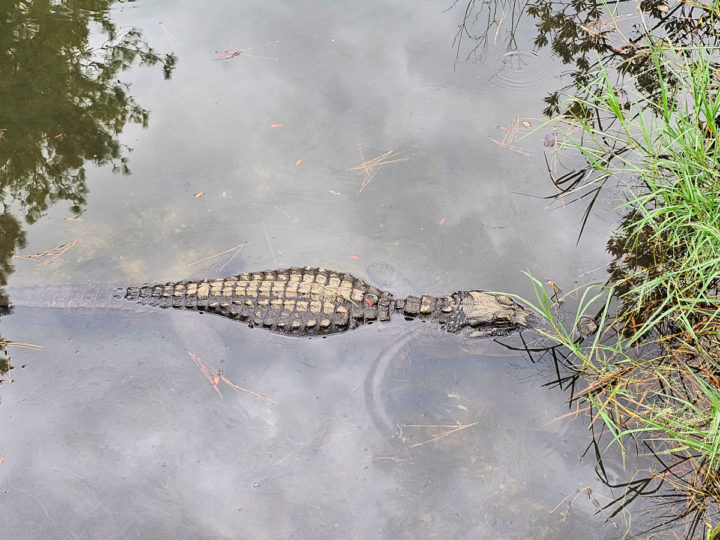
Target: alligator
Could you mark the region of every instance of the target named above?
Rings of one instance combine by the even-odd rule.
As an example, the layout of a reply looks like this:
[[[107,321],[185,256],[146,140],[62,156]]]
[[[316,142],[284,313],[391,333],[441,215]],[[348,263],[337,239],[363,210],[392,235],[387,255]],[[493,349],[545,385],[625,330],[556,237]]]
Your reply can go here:
[[[289,336],[324,336],[354,329],[364,324],[389,321],[394,313],[408,319],[419,319],[437,323],[447,332],[473,337],[506,335],[529,326],[533,320],[533,313],[520,306],[508,296],[476,290],[456,292],[446,296],[419,295],[396,299],[392,293],[379,289],[348,273],[312,267],[293,267],[287,269],[245,273],[229,277],[154,284],[118,289],[113,297],[149,306],[184,309],[212,313],[244,322],[249,325]],[[52,302],[62,307],[82,306],[88,303],[81,299],[65,303]],[[46,298],[43,302],[31,302],[24,305],[49,305]],[[89,303],[98,304],[94,297]]]
[[[124,299],[152,306],[206,311],[245,322],[249,325],[292,336],[330,335],[353,329],[361,325],[378,321],[389,321],[393,313],[400,313],[407,318],[434,321],[450,333],[462,333],[471,337],[504,335],[526,326],[532,314],[505,295],[498,295],[480,291],[460,291],[444,297],[425,295],[395,299],[392,293],[379,289],[350,274],[321,268],[294,268],[248,273],[213,280],[191,281],[131,287],[125,291]]]

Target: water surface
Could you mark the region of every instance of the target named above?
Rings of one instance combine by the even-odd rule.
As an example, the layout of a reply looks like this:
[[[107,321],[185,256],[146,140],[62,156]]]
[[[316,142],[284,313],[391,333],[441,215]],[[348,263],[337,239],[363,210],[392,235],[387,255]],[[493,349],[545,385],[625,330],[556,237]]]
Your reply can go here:
[[[24,223],[26,255],[73,244],[50,264],[15,259],[10,285],[74,283],[138,283],[310,264],[365,275],[367,265],[380,261],[399,269],[418,292],[445,293],[469,287],[531,294],[523,269],[568,288],[605,266],[604,240],[613,221],[596,214],[579,244],[575,242],[583,207],[549,204],[544,139],[551,129],[500,145],[512,123],[540,125],[543,95],[557,88],[562,67],[545,51],[533,52],[533,21],[520,19],[510,40],[503,30],[468,59],[452,45],[463,10],[434,2],[369,2],[357,6],[309,0],[302,2],[127,3],[108,5],[107,17],[119,32],[135,27],[160,56],[172,51],[177,65],[138,66],[117,74],[142,113],[116,132],[117,155],[77,157],[86,170],[77,197],[63,192]],[[51,537],[333,537],[617,538],[628,526],[620,515],[610,521],[596,508],[614,496],[596,477],[585,418],[566,415],[565,394],[542,386],[555,376],[552,364],[483,347],[468,349],[402,321],[325,339],[288,339],[207,315],[143,311],[18,308],[2,320],[3,337],[44,346],[42,351],[12,348],[14,382],[0,385],[2,524],[16,538]],[[395,150],[371,179],[351,168]],[[205,363],[209,373],[262,395],[235,390],[220,378],[216,392],[188,351]],[[69,121],[45,129],[68,142],[74,136]],[[88,46],[100,47],[108,38],[91,22]],[[605,467],[618,479],[627,475],[610,455]],[[27,198],[11,207],[17,216],[26,216]],[[205,258],[243,244],[239,254]]]

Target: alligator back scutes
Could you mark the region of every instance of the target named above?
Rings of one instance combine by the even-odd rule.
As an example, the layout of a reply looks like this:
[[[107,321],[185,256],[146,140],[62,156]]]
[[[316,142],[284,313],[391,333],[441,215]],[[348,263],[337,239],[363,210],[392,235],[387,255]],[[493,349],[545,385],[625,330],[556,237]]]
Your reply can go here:
[[[321,335],[341,332],[375,320],[389,320],[395,301],[392,295],[368,284],[364,281],[349,274],[314,267],[294,268],[242,274],[221,279],[170,283],[128,288],[125,294],[127,300],[154,306],[207,311],[247,322],[251,326],[261,326],[270,330],[290,335]]]

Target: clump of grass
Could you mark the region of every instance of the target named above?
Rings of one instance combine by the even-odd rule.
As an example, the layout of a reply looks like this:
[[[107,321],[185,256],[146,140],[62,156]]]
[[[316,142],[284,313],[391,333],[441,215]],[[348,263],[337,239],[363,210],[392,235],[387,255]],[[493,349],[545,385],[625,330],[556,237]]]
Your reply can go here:
[[[656,94],[630,99],[628,91],[613,84],[604,67],[594,84],[601,92],[587,93],[591,98],[572,98],[563,121],[582,132],[582,138],[565,144],[585,155],[591,173],[573,191],[596,189],[610,178],[624,179],[625,219],[607,246],[615,256],[607,285],[590,287],[583,292],[571,331],[563,326],[542,283],[531,277],[537,299],[531,306],[551,324],[546,334],[573,353],[568,363],[585,381],[585,387],[575,392],[574,398],[591,404],[593,422],[600,421],[612,435],[611,444],[641,443],[659,458],[673,457],[657,476],[680,490],[685,498],[683,515],[693,515],[687,533],[704,527],[709,536],[720,527],[711,515],[720,503],[720,109],[718,51],[710,48],[679,49],[652,37],[644,51],[659,83]],[[581,317],[594,313],[601,332],[585,340],[573,329]],[[615,312],[613,298],[620,304]]]
[[[649,53],[660,85],[656,96],[642,97],[630,106],[622,91],[612,85],[605,70],[600,73],[602,93],[592,102],[578,99],[575,111],[585,111],[565,119],[581,129],[586,138],[569,144],[584,154],[596,173],[589,183],[612,176],[631,175],[639,183],[625,186],[628,216],[614,241],[617,256],[623,256],[614,267],[613,280],[622,291],[624,323],[633,340],[639,340],[659,324],[665,324],[668,330],[687,333],[696,341],[699,334],[714,332],[720,313],[720,135],[720,94],[716,91],[720,78],[712,60],[713,52],[704,49],[678,50],[661,43],[650,46]],[[590,110],[615,121],[612,133],[590,121]],[[675,85],[664,84],[668,77],[676,79]],[[619,155],[618,144],[626,151]]]
[[[646,333],[648,337],[642,345],[618,331],[622,313],[612,314],[618,292],[615,286],[593,285],[581,291],[577,310],[572,321],[563,321],[543,284],[530,275],[535,292],[535,301],[526,303],[550,324],[539,331],[566,349],[565,365],[575,371],[582,384],[573,383],[571,401],[586,405],[590,413],[590,425],[600,424],[601,429],[593,429],[593,433],[609,432],[610,438],[598,452],[618,444],[624,454],[635,447],[658,458],[659,466],[650,471],[645,487],[654,479],[673,487],[682,495],[682,500],[666,496],[663,500],[680,504],[676,512],[666,520],[668,524],[687,517],[686,532],[689,538],[698,527],[712,528],[711,515],[717,515],[720,502],[720,382],[716,368],[717,362],[699,354],[696,348],[681,349],[656,330]],[[583,336],[576,328],[581,318],[594,315],[601,330],[592,336]],[[637,495],[628,493],[614,501],[617,506],[611,518]],[[629,482],[626,487],[640,493],[636,488],[637,482]],[[656,488],[648,489],[644,492],[656,494]],[[720,521],[714,524],[720,532]]]

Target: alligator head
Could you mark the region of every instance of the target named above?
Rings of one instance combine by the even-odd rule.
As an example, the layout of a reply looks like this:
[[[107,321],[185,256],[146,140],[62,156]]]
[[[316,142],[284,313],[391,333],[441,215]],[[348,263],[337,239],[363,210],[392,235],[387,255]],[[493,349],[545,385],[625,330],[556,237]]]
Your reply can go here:
[[[506,335],[527,326],[534,313],[523,308],[509,297],[505,295],[498,295],[480,291],[460,291],[452,295],[452,310],[445,325],[448,332],[456,332],[461,331],[469,337],[480,337]]]

